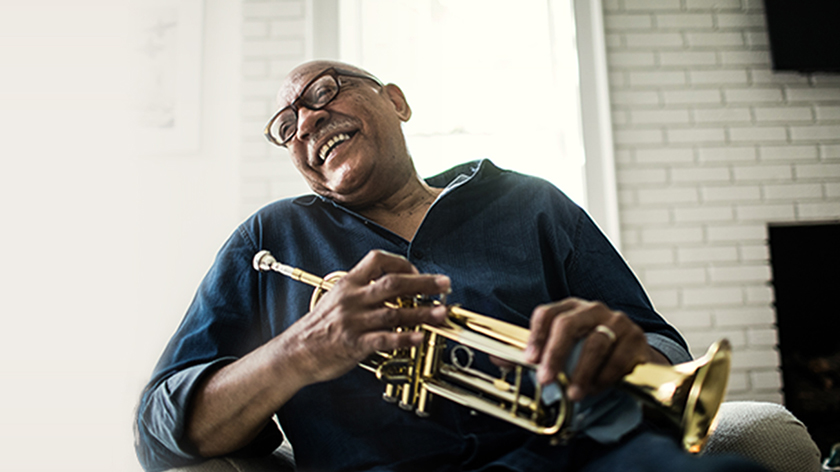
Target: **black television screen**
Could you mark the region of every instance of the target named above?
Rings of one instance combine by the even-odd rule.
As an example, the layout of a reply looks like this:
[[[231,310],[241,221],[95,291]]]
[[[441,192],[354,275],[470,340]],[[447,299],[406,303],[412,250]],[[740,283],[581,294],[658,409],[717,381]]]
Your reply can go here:
[[[764,0],[769,40],[774,70],[785,71],[816,72],[840,72],[840,0]]]

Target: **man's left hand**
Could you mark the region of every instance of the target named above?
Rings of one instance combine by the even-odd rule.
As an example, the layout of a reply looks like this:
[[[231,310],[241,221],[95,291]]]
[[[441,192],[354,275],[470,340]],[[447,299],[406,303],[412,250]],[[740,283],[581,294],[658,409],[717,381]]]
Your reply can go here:
[[[529,362],[538,363],[537,382],[547,384],[555,380],[558,374],[563,371],[572,348],[580,339],[584,341],[578,363],[571,376],[567,394],[572,401],[579,401],[587,395],[596,393],[616,384],[638,364],[648,362],[669,363],[664,356],[649,346],[643,330],[626,315],[619,311],[613,311],[601,302],[592,302],[570,297],[559,302],[539,306],[534,310],[530,325],[530,336],[525,353]]]

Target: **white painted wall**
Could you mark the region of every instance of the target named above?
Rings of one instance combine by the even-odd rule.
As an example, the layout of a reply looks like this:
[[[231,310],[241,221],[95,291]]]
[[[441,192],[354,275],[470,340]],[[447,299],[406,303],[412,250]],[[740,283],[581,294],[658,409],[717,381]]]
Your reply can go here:
[[[311,58],[312,45],[313,11],[311,0],[243,0],[242,72],[241,98],[242,102],[240,143],[242,157],[241,176],[242,192],[240,216],[245,217],[268,202],[281,198],[311,192],[309,188],[292,163],[286,150],[270,144],[263,135],[262,131],[267,121],[276,110],[276,93],[282,80],[292,68]]]
[[[131,72],[128,3],[102,0],[84,1],[36,0],[29,2],[3,2],[0,8],[0,202],[3,225],[0,248],[0,296],[2,316],[0,331],[0,471],[140,471],[132,446],[132,413],[140,392],[163,346],[180,319],[214,253],[239,220],[239,147],[240,3],[232,0],[204,0],[204,27],[200,150],[189,154],[162,156],[137,156],[130,145]]]

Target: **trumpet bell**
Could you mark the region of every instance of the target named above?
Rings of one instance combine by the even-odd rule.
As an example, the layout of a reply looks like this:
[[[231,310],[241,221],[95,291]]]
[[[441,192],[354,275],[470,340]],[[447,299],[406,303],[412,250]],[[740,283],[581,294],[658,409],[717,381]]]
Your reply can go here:
[[[681,431],[683,447],[689,452],[699,453],[716,425],[717,414],[726,392],[731,362],[731,346],[727,339],[721,339],[710,346],[705,355],[697,360],[671,366],[652,364],[641,364],[623,379],[622,387],[664,416]]]

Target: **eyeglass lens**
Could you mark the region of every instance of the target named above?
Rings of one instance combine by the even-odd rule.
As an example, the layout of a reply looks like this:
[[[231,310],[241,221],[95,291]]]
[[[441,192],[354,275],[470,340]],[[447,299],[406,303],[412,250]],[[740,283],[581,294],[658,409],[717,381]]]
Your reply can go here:
[[[295,108],[302,106],[313,110],[317,110],[323,108],[338,94],[339,86],[335,78],[331,75],[324,75],[310,84],[300,97],[296,104]],[[297,111],[292,108],[288,108],[275,118],[273,127],[271,125],[271,131],[277,141],[284,143],[293,137],[296,131],[297,125]]]

